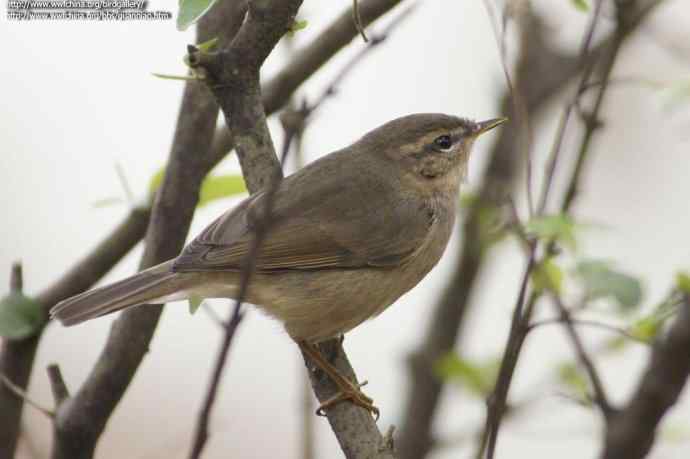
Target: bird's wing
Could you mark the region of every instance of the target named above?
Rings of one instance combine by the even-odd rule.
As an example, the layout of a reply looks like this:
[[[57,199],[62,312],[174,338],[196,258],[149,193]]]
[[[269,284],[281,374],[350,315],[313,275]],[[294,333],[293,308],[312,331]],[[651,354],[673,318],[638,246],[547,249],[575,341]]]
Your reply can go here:
[[[402,263],[422,245],[434,220],[432,211],[414,199],[406,199],[377,180],[364,175],[346,180],[332,178],[309,194],[303,194],[299,176],[296,180],[285,179],[276,193],[269,229],[261,244],[255,266],[256,271],[269,273],[289,269],[351,268],[365,266],[395,266]],[[246,200],[236,208],[220,217],[187,246],[174,263],[174,272],[240,270],[250,250],[266,206],[266,192],[260,192]]]

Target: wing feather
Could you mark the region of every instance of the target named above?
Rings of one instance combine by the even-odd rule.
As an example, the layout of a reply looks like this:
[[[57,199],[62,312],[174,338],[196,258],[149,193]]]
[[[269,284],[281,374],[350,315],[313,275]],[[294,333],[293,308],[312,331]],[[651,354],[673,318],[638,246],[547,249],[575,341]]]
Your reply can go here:
[[[320,188],[308,195],[303,192],[306,188],[303,183],[309,173],[309,167],[283,180],[277,192],[270,227],[260,247],[255,267],[258,272],[269,273],[288,269],[309,270],[328,268],[349,268],[365,266],[385,267],[398,265],[410,258],[423,243],[433,222],[433,212],[417,200],[407,198],[364,169],[346,178],[331,174],[332,180],[324,180]],[[266,194],[261,192],[246,199],[236,208],[221,216],[188,245],[174,263],[173,271],[236,271],[241,269],[249,252],[266,207]]]

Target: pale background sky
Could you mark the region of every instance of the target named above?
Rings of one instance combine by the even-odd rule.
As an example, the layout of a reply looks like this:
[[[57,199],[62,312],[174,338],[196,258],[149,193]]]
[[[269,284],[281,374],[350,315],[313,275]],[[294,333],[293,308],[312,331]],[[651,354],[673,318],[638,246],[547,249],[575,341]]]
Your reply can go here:
[[[150,72],[183,74],[182,55],[193,34],[176,32],[173,21],[112,23],[0,23],[3,50],[0,171],[2,223],[0,230],[0,285],[6,285],[11,261],[23,260],[27,292],[39,291],[98,242],[127,212],[125,205],[94,209],[94,201],[123,194],[113,166],[120,162],[136,194],[144,195],[149,178],[167,158],[182,88],[180,83],[155,79]],[[690,269],[688,196],[690,177],[688,111],[664,112],[660,93],[629,86],[611,89],[604,111],[607,128],[600,132],[576,213],[587,221],[606,222],[606,229],[585,232],[581,252],[617,261],[622,268],[645,279],[647,306],[662,298],[678,269]],[[394,117],[415,112],[443,112],[478,118],[498,116],[496,98],[505,87],[495,42],[482,1],[420,1],[418,10],[394,35],[388,43],[361,64],[307,130],[304,150],[309,161],[352,142],[365,132]],[[97,450],[98,459],[186,457],[195,420],[221,336],[215,325],[203,313],[190,318],[185,303],[168,306],[144,363],[111,420]],[[297,349],[276,324],[252,309],[238,332],[213,418],[206,458],[299,458],[299,410],[303,365]],[[498,457],[593,457],[599,447],[599,416],[557,395],[564,388],[540,383],[553,364],[572,355],[559,327],[541,329],[528,339],[511,393],[515,398],[536,393],[542,396],[530,415],[506,425],[499,440]],[[370,381],[366,389],[381,409],[380,429],[400,423],[407,386],[405,356],[419,344],[432,308],[454,266],[458,243],[455,236],[439,266],[416,288],[380,317],[347,335],[345,346],[359,376]],[[614,73],[619,76],[642,76],[670,82],[686,79],[690,68],[690,8],[685,0],[668,0],[636,39],[629,42]],[[510,241],[494,249],[459,350],[471,358],[489,358],[502,353],[523,261],[519,252]],[[72,328],[50,326],[41,344],[29,394],[46,406],[52,403],[44,367],[59,361],[70,389],[76,389],[86,377],[104,343],[112,316]],[[448,387],[437,424],[439,434],[452,435],[474,430],[483,418],[482,403],[456,387]],[[614,400],[624,401],[645,363],[646,350],[633,346],[624,356],[597,362]],[[569,1],[537,0],[534,4],[547,13],[558,44],[572,49],[580,38],[587,17],[572,8]],[[690,452],[690,405],[686,396],[666,420],[673,440],[655,450],[653,458],[686,458]],[[50,445],[50,422],[29,407],[22,420],[32,447],[22,444],[23,457],[47,457]],[[350,2],[305,2],[302,13],[310,25],[297,36],[298,43],[307,42]],[[535,169],[541,170],[554,132],[558,103],[535,141]],[[337,443],[325,420],[316,418],[318,457],[341,457]],[[238,200],[225,200],[196,212],[193,235]],[[467,187],[474,187],[493,136],[488,134],[475,148]],[[306,84],[304,93],[315,95],[345,61],[342,55]],[[134,272],[143,249],[139,246],[105,278],[111,282]],[[435,451],[434,459],[469,457],[472,448]],[[269,75],[286,60],[283,47],[268,62],[264,75]],[[587,331],[588,344],[594,345],[608,335]],[[150,1],[150,9],[167,9],[177,2]],[[658,45],[659,41],[679,47],[680,58]],[[233,157],[221,166],[225,170],[239,170]],[[364,45],[355,39],[349,53]],[[217,302],[215,307],[225,313],[225,303]]]

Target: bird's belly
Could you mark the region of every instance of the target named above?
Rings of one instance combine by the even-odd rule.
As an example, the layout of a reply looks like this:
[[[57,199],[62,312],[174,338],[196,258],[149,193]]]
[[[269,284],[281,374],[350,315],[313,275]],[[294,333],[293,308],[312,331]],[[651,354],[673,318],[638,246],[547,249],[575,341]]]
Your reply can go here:
[[[441,255],[426,252],[425,257],[414,261],[405,266],[392,269],[370,268],[361,268],[345,270],[293,271],[270,275],[258,275],[261,279],[256,279],[262,284],[261,295],[250,300],[270,315],[283,322],[287,331],[292,338],[318,342],[338,336],[349,331],[365,321],[379,314],[417,284],[435,265]]]
[[[293,338],[316,342],[335,337],[348,331],[370,318],[378,314],[413,286],[400,270],[388,270],[368,268],[346,270],[294,271],[271,275],[260,275],[262,287],[260,296],[250,300],[270,315],[283,322],[287,331]]]

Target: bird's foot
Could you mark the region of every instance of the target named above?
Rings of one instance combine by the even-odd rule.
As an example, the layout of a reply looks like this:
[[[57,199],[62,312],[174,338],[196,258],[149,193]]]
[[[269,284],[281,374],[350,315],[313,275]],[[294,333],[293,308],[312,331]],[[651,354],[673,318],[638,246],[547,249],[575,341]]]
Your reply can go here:
[[[316,411],[316,415],[325,416],[327,409],[343,401],[349,401],[369,411],[378,420],[380,412],[377,407],[373,405],[373,400],[361,391],[360,387],[366,385],[366,381],[360,384],[354,383],[344,376],[327,360],[324,357],[316,346],[305,341],[297,341],[303,352],[310,358],[314,365],[324,371],[338,388],[339,392],[335,395],[322,403]]]
[[[326,416],[326,410],[340,402],[344,401],[348,401],[367,410],[374,416],[375,420],[378,420],[380,413],[379,409],[373,405],[373,399],[369,397],[360,390],[361,387],[367,384],[367,380],[361,383],[356,385],[345,379],[346,384],[342,385],[338,383],[340,392],[322,403],[316,411],[316,414],[320,416]]]

